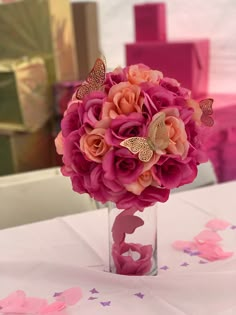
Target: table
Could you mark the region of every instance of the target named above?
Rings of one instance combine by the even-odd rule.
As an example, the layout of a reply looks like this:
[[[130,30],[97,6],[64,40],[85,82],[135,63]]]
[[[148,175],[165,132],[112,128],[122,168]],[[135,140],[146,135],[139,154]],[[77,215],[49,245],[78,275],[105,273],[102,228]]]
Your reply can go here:
[[[0,299],[18,289],[24,290],[28,295],[52,299],[53,294],[74,286],[80,286],[83,292],[83,298],[74,306],[69,309],[69,314],[98,315],[102,314],[143,315],[155,314],[168,315],[207,315],[211,314],[224,315],[236,314],[236,255],[224,260],[200,264],[198,256],[190,256],[183,252],[174,250],[171,245],[175,240],[190,240],[203,229],[206,222],[215,217],[230,221],[230,227],[221,232],[223,248],[236,253],[236,199],[234,195],[236,188],[236,181],[171,195],[168,202],[158,205],[158,249],[159,273],[157,277],[130,277],[111,274],[103,271],[107,256],[107,230],[106,209],[102,209],[49,220],[0,231]],[[91,293],[91,289],[96,289],[97,293]],[[168,269],[162,267],[167,265]]]

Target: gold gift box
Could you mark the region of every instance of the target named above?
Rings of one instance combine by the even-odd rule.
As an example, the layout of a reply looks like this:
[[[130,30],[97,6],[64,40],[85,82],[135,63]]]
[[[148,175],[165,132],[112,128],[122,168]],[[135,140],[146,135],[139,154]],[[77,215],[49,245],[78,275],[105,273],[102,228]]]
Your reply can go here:
[[[34,131],[40,128],[49,118],[52,114],[52,109],[51,100],[49,96],[49,92],[47,72],[45,67],[44,60],[40,58],[35,58],[29,59],[25,59],[0,61],[0,130]]]
[[[10,133],[0,133],[0,161],[1,159],[0,168],[0,175],[5,175],[51,167],[52,165],[52,154],[51,152],[54,145],[53,142],[53,138],[51,134],[51,124],[48,123],[40,129],[35,132],[31,133],[24,133],[20,132]]]
[[[44,58],[49,74],[49,80],[51,84],[56,81],[73,80],[77,79],[77,65],[75,52],[74,33],[73,29],[71,8],[69,0],[22,0],[0,6],[0,59],[7,58],[18,58],[24,56],[40,56]]]

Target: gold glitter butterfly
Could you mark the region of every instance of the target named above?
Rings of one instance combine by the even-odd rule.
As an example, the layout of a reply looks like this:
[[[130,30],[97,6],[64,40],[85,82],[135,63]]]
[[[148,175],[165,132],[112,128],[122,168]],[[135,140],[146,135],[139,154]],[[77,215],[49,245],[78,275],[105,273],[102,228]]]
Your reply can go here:
[[[103,84],[105,80],[106,70],[106,62],[104,57],[101,57],[96,60],[92,70],[90,72],[88,76],[84,82],[79,86],[75,94],[77,99],[81,100],[87,95],[93,91],[99,90]]]
[[[211,116],[213,113],[212,105],[214,100],[210,98],[202,100],[199,103],[199,105],[202,111],[201,120],[201,122],[205,125],[209,127],[213,126],[214,122],[213,118]]]
[[[142,137],[133,137],[126,139],[119,144],[126,148],[134,154],[138,153],[138,157],[140,161],[145,162],[149,162],[153,155],[155,151],[161,153],[160,151],[166,149],[169,144],[169,138],[167,129],[165,123],[165,113],[159,113],[149,127],[148,134],[148,138]]]

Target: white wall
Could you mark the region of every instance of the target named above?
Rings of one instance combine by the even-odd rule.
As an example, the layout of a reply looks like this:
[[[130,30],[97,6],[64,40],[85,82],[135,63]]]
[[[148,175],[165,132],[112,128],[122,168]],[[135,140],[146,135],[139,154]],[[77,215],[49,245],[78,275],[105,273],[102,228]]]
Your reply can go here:
[[[236,0],[166,0],[168,16],[167,15],[168,25],[168,36],[170,40],[179,38],[183,39],[196,38],[211,38],[211,59],[210,82],[210,92],[236,92]],[[99,6],[100,30],[102,50],[107,59],[109,69],[119,65],[123,66],[125,62],[124,53],[124,43],[133,42],[134,38],[133,5],[136,3],[143,3],[148,1],[140,0],[98,0]],[[147,2],[158,2],[150,0]]]

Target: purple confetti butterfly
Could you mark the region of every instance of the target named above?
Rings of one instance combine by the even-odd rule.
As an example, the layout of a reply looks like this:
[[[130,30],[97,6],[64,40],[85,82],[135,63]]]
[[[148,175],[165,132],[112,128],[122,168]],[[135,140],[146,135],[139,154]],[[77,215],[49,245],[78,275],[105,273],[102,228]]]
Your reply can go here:
[[[99,293],[99,292],[94,288],[90,290],[90,293],[94,294]]]
[[[53,297],[57,297],[61,295],[63,293],[61,292],[55,292],[53,296]]]
[[[200,259],[199,264],[205,264],[209,262],[205,261],[201,260]]]
[[[236,225],[232,225],[230,228],[234,230],[235,228],[236,230]]]
[[[140,292],[135,294],[133,294],[141,299],[143,299],[144,295],[145,294],[143,294]]]
[[[97,297],[89,297],[88,300],[93,300],[97,299]]]
[[[180,266],[187,267],[189,264],[185,262],[180,265]]]
[[[101,305],[105,307],[106,306],[110,306],[111,302],[112,301],[108,301],[104,302],[100,302]]]
[[[159,268],[162,270],[168,270],[169,268],[169,267],[165,265]]]
[[[184,252],[185,253],[190,254],[191,252],[191,250],[187,248],[183,250]]]
[[[189,253],[191,257],[192,256],[197,256],[201,253],[198,251],[194,251]]]

